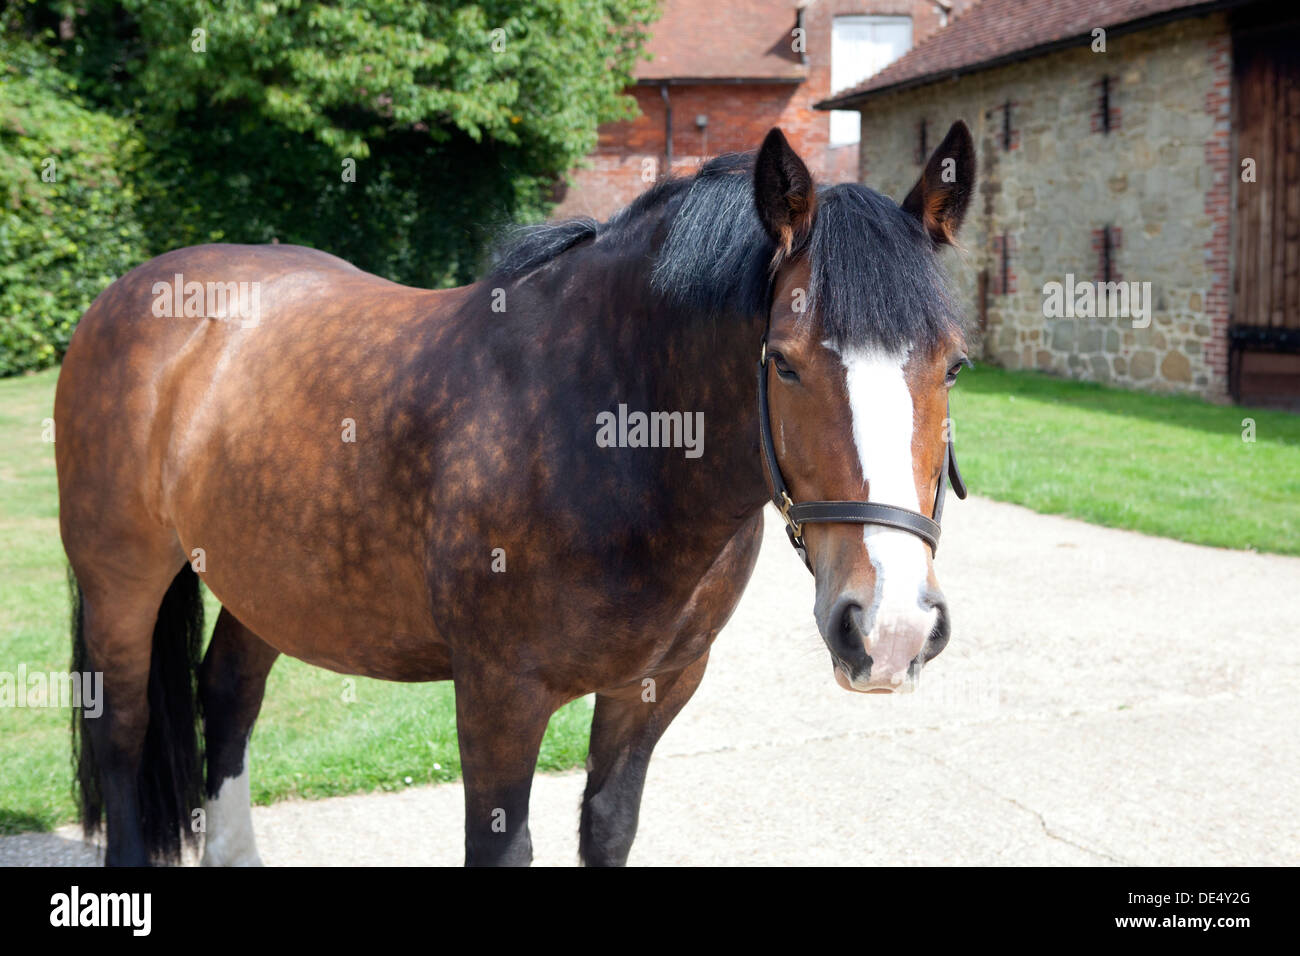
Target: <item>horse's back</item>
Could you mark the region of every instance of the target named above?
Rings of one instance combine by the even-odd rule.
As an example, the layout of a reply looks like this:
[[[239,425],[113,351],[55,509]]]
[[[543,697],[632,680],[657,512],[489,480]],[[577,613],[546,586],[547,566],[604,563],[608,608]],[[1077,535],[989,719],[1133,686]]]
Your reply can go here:
[[[247,358],[281,349],[285,340],[307,336],[322,340],[328,337],[327,320],[341,315],[346,320],[368,314],[364,303],[377,299],[401,300],[396,312],[410,312],[404,305],[414,297],[433,294],[401,286],[365,272],[330,254],[299,246],[211,244],[173,250],[141,264],[110,284],[95,300],[80,321],[65,355],[56,394],[56,422],[74,427],[114,408],[119,420],[138,424],[164,409],[161,393],[182,376],[193,390],[202,390],[204,374],[240,374],[229,360],[237,355]]]
[[[150,430],[160,425],[173,433],[191,426],[193,405],[200,401],[209,406],[252,398],[262,405],[282,395],[286,380],[339,395],[340,382],[357,372],[356,364],[398,337],[412,333],[412,326],[437,310],[432,304],[449,293],[414,289],[377,277],[327,253],[299,246],[212,244],[177,249],[140,264],[107,287],[84,314],[65,354],[56,393],[55,423],[70,439],[80,432],[99,441],[118,440],[141,454],[138,464],[147,466],[144,444]]]
[[[340,258],[318,250],[290,245],[209,244],[175,249],[140,264],[107,287],[86,312],[73,339],[72,351],[83,328],[97,329],[104,325],[131,326],[147,323],[150,336],[164,338],[171,332],[183,336],[193,331],[194,323],[164,323],[159,319],[220,319],[227,316],[205,314],[213,292],[222,293],[231,285],[256,286],[260,295],[271,299],[260,304],[275,306],[278,294],[284,301],[328,294],[328,290],[339,284],[365,285],[396,291],[418,292],[366,272]],[[131,334],[139,335],[143,330],[134,327]]]

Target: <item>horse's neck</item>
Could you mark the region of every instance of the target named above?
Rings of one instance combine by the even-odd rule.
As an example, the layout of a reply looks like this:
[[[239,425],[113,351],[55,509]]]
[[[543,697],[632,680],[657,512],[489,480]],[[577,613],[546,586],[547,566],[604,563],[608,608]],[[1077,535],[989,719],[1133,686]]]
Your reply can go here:
[[[511,344],[540,368],[569,369],[584,384],[556,408],[575,416],[574,433],[585,433],[613,417],[615,431],[597,438],[588,467],[574,462],[573,493],[607,494],[606,478],[616,480],[620,496],[651,526],[672,526],[675,533],[715,543],[726,542],[768,499],[758,448],[757,362],[766,317],[678,315],[650,288],[649,249],[628,249],[618,259],[582,249],[561,268],[540,270],[523,281],[512,295],[555,332],[538,337],[535,324],[527,323],[503,334],[520,337]],[[652,447],[649,442],[650,415],[666,413],[674,428],[690,419],[692,446]],[[639,413],[645,426],[638,436],[632,416]],[[607,447],[612,436],[620,447]]]
[[[652,336],[643,360],[650,368],[647,412],[681,412],[684,423],[689,415],[695,429],[695,448],[651,449],[644,453],[663,456],[659,480],[672,501],[677,518],[724,532],[728,526],[741,523],[766,503],[767,495],[758,449],[757,370],[763,323],[759,318],[683,316],[659,316],[658,323],[664,333]]]

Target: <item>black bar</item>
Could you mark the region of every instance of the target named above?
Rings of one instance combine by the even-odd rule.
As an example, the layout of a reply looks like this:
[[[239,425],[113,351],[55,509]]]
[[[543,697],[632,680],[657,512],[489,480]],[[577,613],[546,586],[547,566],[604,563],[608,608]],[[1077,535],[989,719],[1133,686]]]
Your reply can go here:
[[[344,869],[230,870],[95,870],[43,869],[1,871],[7,951],[32,953],[31,944],[64,943],[116,947],[140,943],[131,926],[56,926],[58,898],[106,893],[149,893],[149,938],[163,944],[190,943],[197,953],[230,939],[244,948],[261,943],[289,944],[292,950],[336,952],[355,938],[368,942],[367,951],[399,931],[466,935],[472,940],[503,939],[513,933],[541,940],[566,914],[555,910],[556,900],[569,898],[573,908],[566,916],[588,936],[620,929],[632,935],[645,926],[642,916],[627,909],[629,892],[664,906],[669,928],[692,925],[673,910],[672,903],[705,898],[717,885],[717,873],[675,869],[667,890],[662,871],[609,876],[548,870],[529,875],[442,870]],[[1294,873],[1285,869],[1241,868],[879,868],[865,869],[858,878],[871,884],[871,906],[899,918],[870,930],[874,943],[893,932],[914,941],[922,917],[927,942],[952,939],[968,947],[976,939],[1035,944],[1037,950],[1050,940],[1131,940],[1149,947],[1156,940],[1182,948],[1192,939],[1210,940],[1216,951],[1260,951],[1261,932],[1274,941],[1293,928]],[[770,915],[760,922],[741,920],[734,929],[762,933],[825,905],[826,882],[788,868],[749,872],[730,870],[724,880],[745,893],[746,905]],[[1207,929],[1186,925],[1192,919],[1210,921]],[[134,912],[143,915],[144,897],[138,897]]]

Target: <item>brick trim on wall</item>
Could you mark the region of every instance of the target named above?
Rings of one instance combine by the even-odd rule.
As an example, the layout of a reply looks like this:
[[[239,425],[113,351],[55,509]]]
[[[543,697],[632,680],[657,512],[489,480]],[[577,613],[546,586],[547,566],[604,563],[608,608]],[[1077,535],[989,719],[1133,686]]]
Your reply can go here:
[[[1106,264],[1106,226],[1092,230],[1092,248],[1096,254],[1095,274],[1097,281],[1105,281],[1118,282],[1123,280],[1122,272],[1119,266],[1119,252],[1122,248],[1122,227],[1109,226],[1110,250],[1110,266],[1108,275]]]
[[[1213,77],[1212,88],[1205,96],[1205,109],[1213,121],[1212,130],[1205,143],[1205,160],[1211,174],[1205,197],[1205,211],[1211,222],[1210,235],[1205,244],[1205,259],[1212,281],[1207,293],[1205,306],[1212,332],[1211,340],[1206,344],[1206,359],[1212,375],[1209,392],[1226,398],[1228,387],[1228,339],[1230,320],[1231,267],[1229,254],[1232,207],[1231,117],[1232,47],[1230,34],[1221,34],[1209,38],[1208,59]]]
[[[1016,240],[1014,235],[1004,233],[992,237],[993,258],[990,264],[990,278],[989,283],[990,295],[1008,295],[1017,291],[1017,277],[1015,271]]]
[[[1093,85],[1094,89],[1095,103],[1091,115],[1091,131],[1095,133],[1106,132],[1114,132],[1120,129],[1122,117],[1121,109],[1116,103],[1117,82],[1115,77],[1108,74]],[[1108,92],[1109,127],[1104,124],[1102,101],[1104,86]]]
[[[1017,124],[1016,110],[1019,104],[1014,100],[1005,100],[989,111],[988,115],[994,129],[994,136],[998,149],[1005,151],[1014,151],[1020,147],[1020,131]]]

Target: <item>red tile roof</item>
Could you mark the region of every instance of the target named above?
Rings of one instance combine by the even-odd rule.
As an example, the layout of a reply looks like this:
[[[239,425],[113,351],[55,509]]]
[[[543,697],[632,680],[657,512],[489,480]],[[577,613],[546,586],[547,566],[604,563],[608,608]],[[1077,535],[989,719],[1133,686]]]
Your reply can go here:
[[[981,0],[894,62],[860,84],[814,105],[819,109],[852,108],[873,95],[890,90],[903,89],[999,65],[1069,45],[1091,41],[1091,33],[1096,27],[1109,28],[1165,17],[1194,15],[1200,10],[1225,5],[1204,0]]]
[[[796,0],[663,0],[661,17],[650,27],[651,39],[646,48],[654,59],[640,63],[633,72],[639,81],[699,79],[803,80],[808,72],[791,48],[797,15]]]

